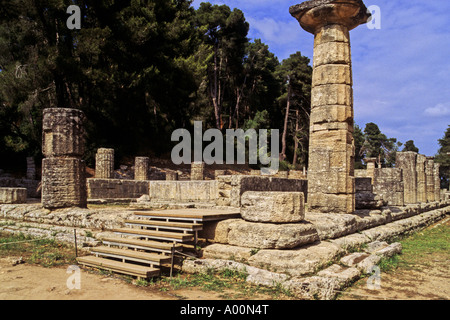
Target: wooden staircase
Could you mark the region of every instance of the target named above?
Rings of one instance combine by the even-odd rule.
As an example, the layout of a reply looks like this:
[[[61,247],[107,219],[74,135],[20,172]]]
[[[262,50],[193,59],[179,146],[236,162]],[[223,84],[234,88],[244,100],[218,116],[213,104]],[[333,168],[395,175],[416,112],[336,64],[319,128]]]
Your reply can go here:
[[[78,263],[83,266],[91,267],[108,270],[117,273],[125,274],[144,279],[160,276],[161,268],[166,266],[170,267],[173,261],[174,252],[181,252],[188,246],[196,246],[198,238],[198,231],[202,230],[204,221],[220,220],[238,217],[240,211],[220,212],[214,212],[210,210],[188,209],[178,210],[148,211],[140,211],[134,212],[134,218],[125,221],[125,227],[111,230],[118,236],[102,239],[102,246],[96,247],[90,250],[91,255],[77,258]]]

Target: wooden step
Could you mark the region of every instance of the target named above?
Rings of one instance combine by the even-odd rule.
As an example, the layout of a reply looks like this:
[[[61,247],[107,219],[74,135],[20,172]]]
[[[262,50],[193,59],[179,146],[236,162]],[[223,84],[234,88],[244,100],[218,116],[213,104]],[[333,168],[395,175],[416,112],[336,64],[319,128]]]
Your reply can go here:
[[[148,211],[138,211],[134,212],[134,216],[140,217],[157,218],[169,220],[190,221],[196,223],[200,223],[203,221],[214,221],[235,218],[240,218],[240,209],[232,210],[222,210],[200,209],[174,209],[172,210]]]
[[[86,256],[84,257],[78,257],[77,260],[80,265],[103,269],[118,273],[125,274],[147,279],[149,278],[156,277],[160,275],[160,270],[155,268],[148,267],[127,263],[120,262],[109,259],[101,258],[93,256]]]
[[[154,239],[166,241],[179,242],[184,242],[193,241],[195,235],[180,233],[168,232],[149,230],[145,230],[129,228],[122,228],[118,229],[113,229],[112,232],[119,234],[132,236],[145,238],[150,239]]]
[[[173,246],[175,245],[175,250],[182,251],[182,245],[177,243],[172,243],[155,241],[147,240],[140,240],[129,238],[121,238],[117,237],[115,238],[106,238],[102,239],[103,244],[110,246],[114,246],[123,247],[142,250],[167,253],[171,254],[170,253]]]
[[[170,262],[171,258],[169,256],[165,256],[154,253],[149,253],[132,250],[126,249],[113,248],[104,246],[99,247],[91,248],[91,253],[97,256],[116,258],[121,259],[127,261],[132,261],[136,262],[149,264],[151,267],[158,266],[161,264]]]
[[[124,225],[131,226],[137,226],[150,228],[170,230],[174,230],[188,232],[193,232],[202,230],[203,226],[204,225],[196,223],[176,222],[171,222],[156,220],[126,220]]]

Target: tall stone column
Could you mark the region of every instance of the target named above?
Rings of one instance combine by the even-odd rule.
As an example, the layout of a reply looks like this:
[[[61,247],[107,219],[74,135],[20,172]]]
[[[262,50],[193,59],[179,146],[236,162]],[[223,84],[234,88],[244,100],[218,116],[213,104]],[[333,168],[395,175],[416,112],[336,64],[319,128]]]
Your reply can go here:
[[[427,157],[425,168],[426,177],[427,181],[426,180],[427,200],[428,202],[432,202],[435,201],[435,185],[434,164],[434,157]]]
[[[85,118],[84,113],[78,109],[56,108],[44,109],[43,116],[43,153],[46,158],[42,160],[42,205],[46,208],[52,209],[70,207],[87,207],[86,177],[85,172],[85,162],[81,159],[84,152],[84,139],[85,133],[83,125]]]
[[[96,155],[96,159],[95,178],[104,179],[114,179],[114,149],[103,148],[99,148]]]
[[[435,201],[440,201],[440,189],[441,191],[440,182],[440,165],[442,164],[434,162],[434,171],[435,193]]]
[[[370,16],[366,7],[361,0],[311,0],[291,7],[290,12],[299,22],[301,27],[315,36],[314,47],[312,96],[308,177],[308,204],[310,211],[342,213],[352,213],[355,209],[354,152],[353,128],[354,124],[353,103],[351,56],[349,31],[367,22]]]
[[[427,183],[426,166],[426,162],[427,160],[425,155],[418,154],[417,157],[416,167],[417,179],[417,201],[420,203],[426,203],[427,201]]]
[[[135,158],[135,162],[134,179],[137,180],[142,181],[149,180],[149,171],[150,159],[147,157],[137,157]]]
[[[396,167],[403,170],[404,192],[404,204],[413,204],[417,203],[417,152],[397,152],[396,157]]]

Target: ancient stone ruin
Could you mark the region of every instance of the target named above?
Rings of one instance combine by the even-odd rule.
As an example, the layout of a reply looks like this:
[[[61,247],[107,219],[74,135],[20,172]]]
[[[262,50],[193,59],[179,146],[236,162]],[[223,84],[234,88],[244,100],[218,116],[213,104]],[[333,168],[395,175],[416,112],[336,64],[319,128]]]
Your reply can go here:
[[[44,208],[86,207],[87,203],[86,184],[86,170],[84,161],[82,157],[84,153],[84,115],[82,111],[74,109],[56,108],[44,109],[43,122],[43,153],[45,157],[42,162],[42,204]]]
[[[305,2],[290,8],[290,12],[299,22],[302,28],[314,35],[313,77],[311,98],[312,102],[311,111],[308,183],[309,210],[319,212],[352,213],[355,209],[354,154],[353,128],[354,124],[351,56],[349,31],[366,22],[370,16],[362,1],[328,1],[319,0]]]
[[[71,109],[45,109],[43,119],[42,195],[40,204],[26,203],[32,189],[3,184],[0,193],[0,230],[53,238],[68,242],[73,241],[73,229],[77,228],[78,244],[90,249],[77,259],[80,265],[100,268],[144,278],[161,275],[161,269],[177,255],[180,268],[186,272],[207,272],[226,269],[245,271],[249,283],[286,288],[301,298],[331,299],[341,290],[364,274],[370,274],[381,259],[401,252],[401,245],[392,240],[442,219],[450,213],[450,194],[440,190],[439,166],[432,158],[412,152],[398,152],[395,168],[379,168],[375,158],[364,159],[368,169],[354,170],[352,78],[349,31],[366,22],[369,16],[361,0],[312,0],[292,7],[290,11],[304,29],[315,36],[309,169],[301,171],[285,171],[273,176],[262,176],[259,170],[248,170],[246,174],[234,174],[227,170],[216,170],[212,179],[204,162],[194,162],[185,172],[156,167],[151,157],[136,157],[133,169],[126,175],[118,174],[115,168],[113,149],[101,148],[96,151],[95,178],[87,178],[84,160],[84,115],[82,111]],[[36,177],[32,160],[27,159],[27,175],[29,179]],[[105,207],[86,207],[90,203]],[[122,206],[107,206],[111,202]]]

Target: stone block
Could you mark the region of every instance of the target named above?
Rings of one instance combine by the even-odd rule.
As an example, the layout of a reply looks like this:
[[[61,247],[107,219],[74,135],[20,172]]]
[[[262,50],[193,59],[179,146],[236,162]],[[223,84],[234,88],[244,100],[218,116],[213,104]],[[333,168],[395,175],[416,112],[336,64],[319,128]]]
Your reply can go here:
[[[102,179],[114,179],[114,149],[102,148],[98,148],[96,156],[95,178]]]
[[[74,158],[50,158],[42,160],[42,205],[46,208],[51,209],[69,207],[87,207],[87,196],[85,170],[85,164],[82,160]]]
[[[314,41],[314,48],[321,44],[331,42],[341,42],[349,44],[350,42],[350,37],[348,28],[338,24],[335,24],[323,27],[315,36]]]
[[[316,124],[325,123],[336,122],[353,123],[353,110],[350,106],[342,105],[330,105],[326,106],[317,107],[315,111],[311,115],[310,122],[312,125]]]
[[[328,64],[326,65],[319,66],[313,71],[312,84],[314,87],[322,85],[337,84],[343,84],[352,85],[352,74],[351,69],[349,65],[335,64]]]
[[[314,87],[312,88],[312,92],[311,105],[313,109],[317,107],[331,105],[338,105],[353,106],[353,93],[351,85],[341,84],[331,84],[329,85],[325,85]]]
[[[136,156],[135,161],[134,179],[138,181],[144,181],[149,180],[150,159],[147,157],[137,157]]]
[[[191,180],[204,180],[204,175],[205,163],[203,162],[193,162],[191,165]]]
[[[241,198],[241,215],[244,220],[248,221],[257,222],[288,223],[299,222],[303,220],[305,216],[304,197],[303,193],[297,192],[264,192],[246,191]]]
[[[417,163],[417,153],[413,152],[397,152],[396,157],[396,167],[403,170],[404,194],[404,204],[412,204],[417,203],[417,169],[416,171]]]
[[[85,133],[83,125],[85,118],[84,114],[81,110],[61,108],[50,108],[43,111],[43,138],[42,151],[45,157],[81,157],[84,153],[84,145]]]
[[[423,203],[427,202],[427,191],[426,187],[427,183],[427,177],[425,172],[426,156],[419,154],[417,156],[416,166],[417,182],[417,200],[419,203]]]
[[[243,221],[236,222],[230,225],[230,230],[228,234],[228,243],[232,245],[254,248],[265,249],[290,249],[320,240],[319,239],[317,232],[313,225],[309,223],[283,224],[258,223]]]
[[[355,211],[355,199],[354,194],[337,194],[315,193],[309,193],[308,198],[308,207],[312,212],[335,213],[351,213]]]
[[[27,199],[27,189],[25,188],[0,188],[0,204],[17,204],[26,203]]]
[[[351,62],[350,49],[349,43],[343,42],[335,42],[333,41],[327,42],[321,41],[323,42],[315,44],[313,62],[314,69],[322,65],[339,64],[350,65]]]

